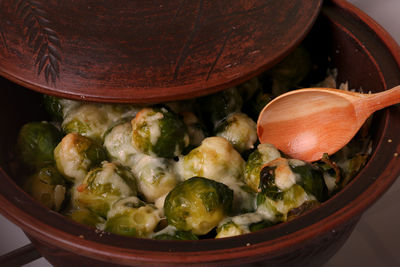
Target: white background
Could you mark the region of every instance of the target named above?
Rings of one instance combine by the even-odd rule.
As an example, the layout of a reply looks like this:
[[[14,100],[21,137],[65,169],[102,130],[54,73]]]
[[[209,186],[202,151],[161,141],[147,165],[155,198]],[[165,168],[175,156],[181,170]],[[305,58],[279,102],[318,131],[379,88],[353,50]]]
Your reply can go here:
[[[400,266],[400,179],[398,179],[388,192],[371,208],[365,213],[350,238],[337,254],[324,266],[326,267],[345,266],[364,266],[385,267]],[[348,0],[367,13],[386,29],[399,44],[400,42],[400,0]],[[29,243],[22,231],[0,215],[0,255]],[[36,267],[42,267],[51,266],[47,261],[42,258],[25,266]]]

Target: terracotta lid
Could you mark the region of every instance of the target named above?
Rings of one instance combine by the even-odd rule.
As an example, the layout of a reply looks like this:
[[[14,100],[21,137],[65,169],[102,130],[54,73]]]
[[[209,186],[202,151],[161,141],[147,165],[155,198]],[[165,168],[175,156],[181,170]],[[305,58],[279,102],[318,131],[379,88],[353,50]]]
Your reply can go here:
[[[155,102],[199,96],[218,91],[248,79],[276,63],[304,38],[320,11],[322,0],[253,0],[219,1],[192,0],[146,1],[141,0],[119,1],[80,0],[74,1],[47,1],[5,0],[0,2],[0,74],[24,86],[45,93],[77,99],[116,102]]]

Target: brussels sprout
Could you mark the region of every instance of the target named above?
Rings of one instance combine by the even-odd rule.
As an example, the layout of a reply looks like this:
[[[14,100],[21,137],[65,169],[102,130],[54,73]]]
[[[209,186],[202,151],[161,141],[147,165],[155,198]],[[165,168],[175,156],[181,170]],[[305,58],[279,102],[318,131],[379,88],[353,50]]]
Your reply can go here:
[[[116,160],[124,165],[133,165],[135,161],[135,157],[140,153],[133,147],[132,142],[132,127],[130,122],[129,122],[119,124],[112,128],[112,129],[105,137],[104,141],[104,145],[111,159]]]
[[[154,234],[153,239],[160,240],[198,240],[198,237],[191,232],[189,231],[180,231],[175,228],[176,227],[171,226],[167,226],[167,227],[160,231]]]
[[[219,225],[217,229],[217,234],[216,238],[219,238],[235,236],[247,233],[250,233],[250,227],[257,223],[263,222],[263,218],[262,215],[255,213],[247,213],[239,215],[233,217],[229,217],[223,220]]]
[[[73,193],[73,199],[76,206],[89,209],[91,211],[103,217],[105,217],[111,206],[117,200],[131,196],[136,196],[137,192],[137,187],[136,180],[132,173],[127,168],[108,162],[103,162],[102,166],[91,170],[86,176],[81,185],[77,186]]]
[[[315,200],[310,200],[312,201],[307,201],[305,202],[300,206],[296,208],[290,210],[287,215],[287,220],[289,221],[307,212],[308,211],[313,209],[321,205],[321,204],[319,201]]]
[[[90,168],[99,164],[106,159],[106,153],[102,147],[88,138],[75,133],[70,133],[65,136],[54,150],[54,156],[58,170],[68,179],[73,182],[79,182],[83,180]]]
[[[206,125],[211,128],[212,128],[228,115],[231,113],[238,112],[242,109],[243,102],[242,98],[237,89],[234,87],[227,90],[222,91],[212,95],[200,98],[197,101],[197,107],[200,117],[204,122],[208,121],[211,122],[211,125]]]
[[[280,221],[286,221],[289,212],[293,209],[298,208],[308,201],[324,200],[326,198],[327,190],[321,174],[310,165],[298,160],[291,160],[279,158],[268,163],[262,170],[260,177],[260,188],[261,192],[257,195],[257,212],[261,213],[267,219],[273,222]]]
[[[139,192],[143,195],[145,200],[149,202],[153,202],[157,199],[165,195],[175,187],[177,183],[177,179],[172,165],[173,161],[166,159],[160,158],[156,158],[146,155],[141,158],[132,166],[132,170],[136,176],[138,180],[138,184]]]
[[[322,172],[317,168],[310,164],[298,165],[293,165],[293,160],[289,160],[291,167],[292,172],[297,175],[296,182],[298,184],[309,194],[313,196],[320,202],[327,200],[329,196],[328,193],[328,189],[325,183],[324,177]]]
[[[256,123],[249,117],[243,113],[232,113],[223,120],[218,124],[215,130],[215,135],[223,137],[226,139],[232,144],[237,151],[241,153],[245,151],[253,148],[257,140],[257,134]]]
[[[66,212],[65,216],[79,223],[95,228],[100,228],[104,225],[105,221],[105,219],[93,212],[87,209],[76,209]]]
[[[219,182],[223,182],[228,178],[233,178],[237,180],[241,180],[245,163],[241,156],[225,138],[219,137],[209,137],[204,139],[201,145],[190,152],[185,156],[181,157],[178,163],[179,172],[183,179],[187,179],[196,176],[206,177],[206,178],[215,180]]]
[[[180,155],[183,150],[189,145],[189,138],[186,126],[182,120],[175,114],[165,108],[143,108],[132,121],[133,138],[132,138],[134,147],[139,151],[148,155],[159,157],[170,158]]]
[[[45,109],[52,119],[56,121],[61,121],[65,118],[64,117],[69,111],[70,110],[82,104],[80,103],[82,102],[65,99],[60,98],[48,95],[43,95],[43,100]]]
[[[253,223],[249,226],[250,233],[251,232],[255,232],[265,228],[272,227],[270,226],[276,225],[276,222],[273,222],[268,220],[264,220],[259,222]],[[290,212],[288,215],[289,216]]]
[[[193,177],[176,186],[166,197],[164,205],[164,212],[169,224],[175,226],[178,230],[185,231],[190,231],[197,235],[202,235],[207,233],[212,229],[217,226],[220,221],[230,212],[232,207],[233,191],[223,184],[212,180],[200,177]]]
[[[54,166],[48,166],[42,168],[37,172],[28,178],[23,187],[25,191],[31,195],[35,199],[45,206],[51,209],[59,211],[65,198],[66,189],[66,185],[64,179]]]
[[[300,46],[296,49],[282,61],[269,70],[268,73],[271,77],[273,82],[272,89],[274,96],[277,96],[286,92],[290,89],[299,86],[302,81],[306,78],[311,69],[312,64],[310,56],[308,52],[305,48]]]
[[[117,124],[120,124],[121,122],[125,122],[129,121],[136,116],[136,115],[143,107],[139,105],[131,104],[100,104],[101,109],[103,109],[107,115],[108,117],[109,124],[108,125],[109,128]]]
[[[251,99],[257,91],[262,89],[262,86],[257,76],[237,86],[238,91],[242,97],[243,101],[245,102]]]
[[[205,177],[225,184],[231,188],[234,192],[234,202],[235,212],[244,211],[251,211],[254,207],[254,196],[250,190],[247,190],[247,188],[243,181],[243,174],[245,162],[240,155],[226,139],[221,137],[210,137],[203,140],[202,144],[183,157],[182,156],[177,164],[177,169],[183,180],[196,176]]]
[[[354,138],[344,147],[339,151],[331,156],[333,162],[336,162],[338,167],[340,167],[341,178],[337,185],[337,189],[344,187],[360,170],[366,163],[368,158],[371,153],[372,148],[372,144],[371,140],[369,136],[363,136],[363,131],[366,131],[366,129],[361,129],[355,138]],[[369,125],[365,125],[363,128],[367,127]]]
[[[243,228],[232,221],[229,221],[224,223],[217,228],[217,234],[215,238],[222,238],[236,236],[244,234],[249,232],[247,229]]]
[[[106,112],[100,105],[94,104],[83,104],[71,110],[66,115],[62,124],[63,130],[67,133],[78,133],[83,136],[90,138],[95,141],[101,143],[104,134],[107,130],[110,124],[108,116]]]
[[[199,146],[201,143],[208,135],[205,125],[202,124],[195,115],[191,112],[184,112],[180,114],[183,116],[183,120],[186,125],[188,130],[189,140],[189,148],[193,149],[195,147]]]
[[[268,163],[271,161],[276,159],[280,157],[280,153],[273,145],[269,144],[261,144],[257,146],[257,149],[250,154],[245,166],[244,174],[244,178],[245,182],[254,192],[258,192],[259,185],[260,179],[260,173],[263,165]]]
[[[322,158],[318,161],[314,163],[314,166],[318,168],[323,172],[323,175],[325,183],[328,189],[329,193],[333,193],[337,190],[339,190],[339,184],[341,180],[342,176],[342,172],[338,165],[333,161],[329,158],[328,154],[324,154]]]
[[[268,220],[274,222],[286,221],[289,211],[300,206],[307,201],[313,200],[304,190],[301,186],[295,184],[286,191],[281,191],[275,192],[276,188],[270,189],[265,190],[265,192],[260,192],[257,197],[257,212],[261,214]]]
[[[21,129],[18,136],[17,141],[17,151],[18,157],[22,163],[31,169],[36,170],[49,164],[54,163],[53,151],[61,139],[62,136],[60,132],[56,127],[49,123],[45,122],[31,122],[24,125]]]
[[[149,237],[153,232],[160,220],[159,210],[152,206],[141,201],[136,197],[129,197],[115,202],[108,214],[104,230],[113,233],[121,235],[137,237]]]
[[[164,104],[172,111],[177,114],[181,114],[180,113],[189,111],[193,110],[193,105],[194,107],[196,99],[188,99],[179,101],[168,102]]]
[[[253,120],[257,120],[260,113],[265,106],[271,101],[273,97],[272,97],[271,93],[264,92],[261,88],[254,93],[254,94],[251,99],[245,102],[243,109]]]
[[[164,195],[156,199],[154,202],[155,207],[161,210],[163,214],[163,209],[165,201],[165,199],[167,195],[167,194]]]

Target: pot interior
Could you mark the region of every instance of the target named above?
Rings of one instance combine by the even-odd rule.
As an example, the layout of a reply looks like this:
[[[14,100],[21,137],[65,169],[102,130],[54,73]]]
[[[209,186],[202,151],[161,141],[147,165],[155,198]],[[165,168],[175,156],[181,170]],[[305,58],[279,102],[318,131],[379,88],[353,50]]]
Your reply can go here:
[[[13,177],[13,149],[19,129],[25,122],[48,119],[42,108],[39,94],[28,90],[1,78],[2,94],[0,101],[1,116],[0,123],[4,128],[0,145],[0,175],[2,186],[3,203],[10,206],[1,209],[26,231],[36,238],[43,238],[57,246],[77,249],[81,242],[79,236],[85,236],[85,245],[97,243],[97,249],[102,250],[104,245],[112,253],[128,253],[132,251],[142,251],[144,259],[154,257],[154,253],[183,252],[192,252],[193,258],[202,257],[195,252],[234,249],[246,250],[246,244],[260,244],[267,251],[279,240],[292,237],[300,239],[305,238],[304,232],[309,230],[312,236],[327,230],[326,226],[323,230],[320,222],[329,220],[333,228],[353,216],[358,217],[372,201],[380,196],[394,180],[393,176],[400,172],[399,167],[392,169],[394,174],[385,176],[387,169],[394,165],[393,155],[400,143],[400,136],[396,137],[392,134],[400,131],[400,112],[397,106],[375,113],[372,120],[371,133],[373,141],[372,155],[364,168],[347,187],[319,207],[292,221],[268,228],[252,234],[218,240],[203,240],[192,242],[157,241],[131,238],[109,234],[101,236],[91,229],[73,222],[54,212],[49,211],[34,201],[18,187],[18,177]],[[315,63],[322,71],[318,75],[324,76],[327,68],[336,68],[338,72],[338,82],[348,82],[350,88],[361,89],[365,92],[376,92],[400,84],[400,72],[399,63],[378,34],[350,12],[345,12],[340,8],[328,2],[309,35],[304,41],[304,45],[310,49]],[[372,192],[369,202],[365,199],[366,192]],[[391,138],[393,147],[388,147],[386,139]],[[344,211],[348,212],[343,218],[336,215]],[[375,187],[378,180],[382,183],[382,187]],[[357,202],[362,203],[357,208]],[[312,225],[315,230],[310,230]]]

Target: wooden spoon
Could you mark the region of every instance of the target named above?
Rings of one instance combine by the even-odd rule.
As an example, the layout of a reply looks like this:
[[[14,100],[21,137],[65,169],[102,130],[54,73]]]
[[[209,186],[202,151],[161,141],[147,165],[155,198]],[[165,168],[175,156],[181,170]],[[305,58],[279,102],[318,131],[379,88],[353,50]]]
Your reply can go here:
[[[324,153],[333,154],[347,144],[357,132],[368,117],[374,112],[385,107],[395,104],[400,103],[400,85],[388,90],[373,94],[365,94],[326,88],[310,88],[291,91],[276,98],[266,105],[260,114],[257,124],[257,131],[260,142],[273,144],[284,153],[288,156],[310,162],[321,159]]]

